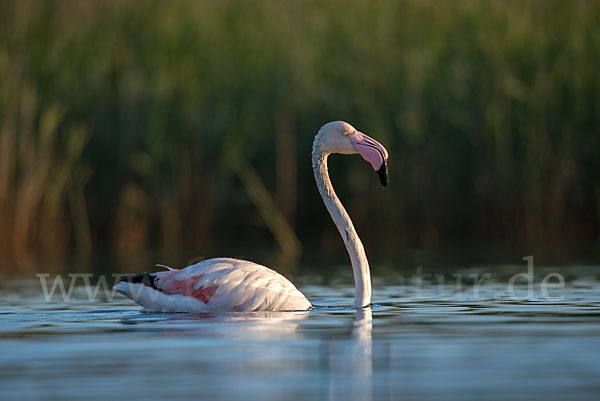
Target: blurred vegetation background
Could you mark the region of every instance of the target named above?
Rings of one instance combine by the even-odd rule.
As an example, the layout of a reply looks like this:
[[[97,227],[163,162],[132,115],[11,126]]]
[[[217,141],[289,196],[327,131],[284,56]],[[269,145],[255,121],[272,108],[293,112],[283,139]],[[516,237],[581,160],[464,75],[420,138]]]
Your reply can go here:
[[[330,161],[334,185],[348,209],[370,254],[382,261],[404,251],[465,248],[474,253],[496,246],[522,256],[539,250],[553,260],[576,255],[584,248],[597,256],[600,245],[600,2],[596,1],[253,1],[17,1],[0,1],[0,252],[4,260],[57,259],[103,251],[133,258],[149,248],[187,256],[237,256],[241,249],[275,249],[289,260],[308,252],[343,254],[344,247],[321,202],[312,177],[309,154],[314,134],[325,121],[344,119],[383,143],[390,152],[390,187],[381,190],[376,176],[360,158],[337,156]]]

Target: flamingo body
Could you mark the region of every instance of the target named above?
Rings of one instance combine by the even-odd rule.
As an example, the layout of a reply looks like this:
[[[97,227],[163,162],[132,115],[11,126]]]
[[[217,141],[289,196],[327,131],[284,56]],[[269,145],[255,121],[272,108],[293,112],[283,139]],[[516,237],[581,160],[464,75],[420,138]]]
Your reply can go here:
[[[132,299],[148,310],[166,312],[182,312],[199,313],[229,311],[287,311],[311,309],[312,305],[306,298],[290,281],[280,274],[264,266],[248,261],[229,258],[214,258],[197,263],[180,270],[174,269],[167,271],[123,277],[119,283],[115,286],[115,290]]]
[[[226,258],[217,258],[203,261],[180,270],[172,269],[163,272],[149,273],[123,277],[114,289],[150,310],[169,312],[189,312],[196,313],[230,311],[290,311],[311,309],[312,305],[306,298],[289,280],[267,267],[248,261]],[[369,266],[364,249],[349,216],[336,195],[330,180],[327,167],[328,156],[333,153],[344,154],[359,154],[370,164],[379,176],[383,186],[388,185],[387,164],[388,154],[386,149],[376,141],[345,122],[335,121],[323,125],[315,137],[312,154],[312,166],[318,190],[329,213],[341,236],[349,255],[355,280],[355,294],[354,307],[359,309],[371,304],[371,283]]]

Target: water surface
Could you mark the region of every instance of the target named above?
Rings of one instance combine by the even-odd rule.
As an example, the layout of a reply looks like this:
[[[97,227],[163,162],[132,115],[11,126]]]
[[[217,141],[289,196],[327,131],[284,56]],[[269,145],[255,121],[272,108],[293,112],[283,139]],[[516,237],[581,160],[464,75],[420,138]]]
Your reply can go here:
[[[475,293],[471,287],[443,289],[434,285],[390,284],[375,277],[374,308],[359,312],[344,307],[352,304],[353,288],[348,284],[311,284],[311,279],[298,279],[300,289],[322,309],[304,312],[203,315],[148,313],[119,294],[110,300],[100,293],[91,301],[82,285],[76,286],[68,302],[56,296],[46,303],[39,280],[5,280],[0,290],[0,389],[3,399],[40,400],[108,399],[112,397],[154,399],[286,400],[453,399],[459,400],[504,399],[595,399],[600,390],[600,284],[595,278],[570,279],[563,288],[554,288],[551,300],[543,297],[536,286],[533,299],[517,299],[506,294],[506,283],[488,281]]]

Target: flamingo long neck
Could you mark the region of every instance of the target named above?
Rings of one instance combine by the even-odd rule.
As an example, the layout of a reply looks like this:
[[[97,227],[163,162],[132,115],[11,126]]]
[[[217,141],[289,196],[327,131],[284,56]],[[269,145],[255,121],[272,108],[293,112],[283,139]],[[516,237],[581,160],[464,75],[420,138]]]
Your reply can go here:
[[[355,284],[355,295],[354,308],[361,308],[370,305],[371,299],[371,284],[369,264],[361,241],[357,234],[352,222],[348,214],[334,191],[328,172],[327,161],[329,153],[322,151],[318,135],[313,145],[312,158],[312,163],[314,174],[318,189],[325,205],[331,216],[343,240],[351,260]]]

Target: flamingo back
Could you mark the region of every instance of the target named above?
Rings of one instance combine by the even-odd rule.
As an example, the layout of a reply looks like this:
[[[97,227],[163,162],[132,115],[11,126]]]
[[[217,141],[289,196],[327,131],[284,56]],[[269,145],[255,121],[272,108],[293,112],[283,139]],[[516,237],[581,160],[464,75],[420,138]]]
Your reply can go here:
[[[285,311],[310,309],[312,305],[306,298],[290,281],[280,274],[264,266],[249,261],[227,258],[216,258],[200,262],[180,270],[174,269],[168,271],[135,275],[122,277],[114,289],[143,306],[148,310],[167,312],[184,312],[199,313],[233,311]]]

